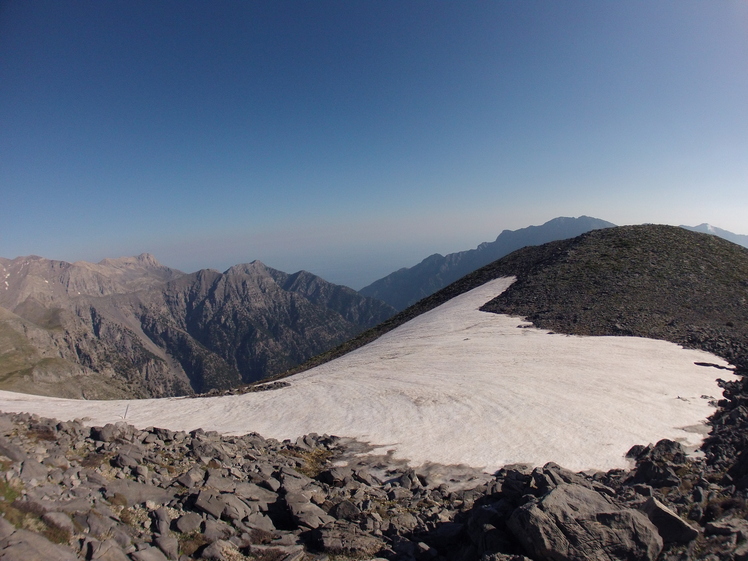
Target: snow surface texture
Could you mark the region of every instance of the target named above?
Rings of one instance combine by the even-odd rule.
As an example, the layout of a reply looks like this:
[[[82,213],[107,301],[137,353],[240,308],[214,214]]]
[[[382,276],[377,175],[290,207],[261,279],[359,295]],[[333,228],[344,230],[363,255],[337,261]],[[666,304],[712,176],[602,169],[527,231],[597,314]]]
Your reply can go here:
[[[726,366],[722,359],[704,352],[684,349],[669,342],[627,337],[584,337],[549,334],[515,318],[478,311],[479,307],[506,289],[515,279],[507,278],[494,280],[418,317],[359,350],[287,380],[291,387],[243,395],[199,399],[181,398],[123,401],[77,401],[0,392],[0,410],[25,411],[62,419],[82,418],[93,425],[125,420],[139,427],[156,426],[179,430],[201,428],[229,434],[259,433],[267,438],[292,439],[312,431],[364,440],[417,466],[424,463],[463,464],[491,471],[510,463],[541,465],[551,460],[573,470],[609,469],[628,465],[624,455],[631,446],[670,438],[692,447],[698,446],[706,431],[705,420],[713,410],[708,401],[721,395],[715,378],[733,378],[730,372],[693,364],[700,361]]]

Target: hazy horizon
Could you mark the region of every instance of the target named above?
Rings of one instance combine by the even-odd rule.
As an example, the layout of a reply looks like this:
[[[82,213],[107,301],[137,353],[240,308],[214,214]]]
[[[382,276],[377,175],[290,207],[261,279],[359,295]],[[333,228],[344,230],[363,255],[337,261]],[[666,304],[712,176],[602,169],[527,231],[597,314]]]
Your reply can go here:
[[[748,3],[680,1],[610,3],[525,1],[451,3],[413,2],[153,2],[133,1],[0,2],[0,256],[34,255],[70,261],[153,253],[163,264],[190,272],[258,260],[284,271],[308,270],[332,282],[359,288],[401,267],[412,266],[430,254],[462,251],[494,239],[503,230],[539,225],[555,217],[587,215],[617,223],[709,224],[744,235],[748,206]]]

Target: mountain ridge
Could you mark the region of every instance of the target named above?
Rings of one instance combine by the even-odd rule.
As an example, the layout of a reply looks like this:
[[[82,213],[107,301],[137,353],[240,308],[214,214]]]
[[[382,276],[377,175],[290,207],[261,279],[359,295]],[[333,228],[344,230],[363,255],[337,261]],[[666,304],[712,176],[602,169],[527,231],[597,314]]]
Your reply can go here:
[[[528,245],[536,245],[559,239],[574,237],[589,230],[616,226],[610,222],[586,216],[576,218],[564,217],[557,217],[539,226],[531,226],[516,230],[503,230],[493,242],[483,242],[474,249],[453,253],[443,256],[437,253],[430,255],[413,267],[400,269],[382,278],[359,290],[361,294],[380,299],[400,311],[475,270],[515,250]]]
[[[269,268],[259,261],[233,266],[223,273],[206,269],[187,274],[164,266],[148,253],[135,257],[102,260],[98,263],[53,261],[36,256],[0,260],[0,306],[8,311],[0,319],[0,385],[6,389],[37,392],[70,397],[141,397],[183,395],[218,388],[225,389],[283,371],[383,320],[394,312],[389,306],[301,271],[291,275]]]
[[[717,236],[742,246],[748,248],[748,235],[737,234],[712,225],[707,223],[703,223],[696,226],[681,225],[680,227],[691,231],[705,233]]]

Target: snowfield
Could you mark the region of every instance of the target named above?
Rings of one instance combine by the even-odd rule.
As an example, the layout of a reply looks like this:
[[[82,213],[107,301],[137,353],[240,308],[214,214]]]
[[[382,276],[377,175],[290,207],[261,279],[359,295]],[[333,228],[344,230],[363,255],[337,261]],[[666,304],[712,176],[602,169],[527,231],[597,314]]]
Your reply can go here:
[[[632,446],[669,438],[696,448],[708,429],[704,422],[713,410],[708,401],[722,396],[716,378],[735,379],[731,372],[694,364],[701,361],[727,367],[726,361],[705,352],[684,349],[668,342],[628,337],[583,337],[549,334],[515,318],[478,311],[479,307],[506,289],[514,279],[504,278],[487,283],[411,321],[353,353],[288,379],[290,387],[238,396],[195,399],[183,398],[123,401],[76,401],[0,392],[0,410],[25,411],[62,419],[83,418],[88,425],[101,425],[124,420],[139,427],[155,426],[178,430],[201,428],[231,434],[256,432],[266,437],[292,439],[312,431],[360,439],[419,466],[424,463],[463,464],[491,471],[510,463],[541,465],[551,460],[573,470],[626,468],[625,452]]]

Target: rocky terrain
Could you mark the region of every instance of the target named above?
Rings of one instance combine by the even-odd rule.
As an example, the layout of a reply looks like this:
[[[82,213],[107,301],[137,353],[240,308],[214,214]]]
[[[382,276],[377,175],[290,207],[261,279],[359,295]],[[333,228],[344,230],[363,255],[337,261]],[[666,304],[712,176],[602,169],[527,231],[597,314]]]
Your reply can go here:
[[[109,259],[96,264],[81,262],[69,263],[32,256],[0,262],[0,389],[78,398],[156,397],[191,394],[217,388],[226,389],[283,371],[335,345],[392,315],[392,308],[345,287],[331,284],[304,271],[291,275],[267,267],[259,262],[236,266],[223,273],[209,269],[188,274],[160,265],[151,255],[144,254],[136,258]]]
[[[514,274],[518,280],[488,307],[513,306],[511,313],[526,315],[545,328],[571,332],[590,317],[589,333],[651,335],[715,352],[735,365],[739,380],[721,383],[725,393],[709,423],[711,431],[698,457],[687,457],[677,442],[642,443],[628,451],[633,467],[595,473],[573,473],[559,465],[532,466],[510,465],[491,475],[457,466],[411,466],[386,456],[374,456],[363,444],[329,435],[309,435],[285,443],[255,435],[223,436],[199,430],[187,433],[155,428],[140,430],[124,423],[88,428],[81,421],[61,422],[25,414],[0,416],[0,458],[4,473],[0,483],[0,559],[100,559],[104,560],[223,559],[371,559],[496,561],[619,560],[748,560],[748,385],[745,348],[745,298],[748,287],[748,251],[717,238],[670,227],[646,226],[597,231],[572,240],[521,250],[460,280],[349,344],[347,349],[492,278]],[[522,298],[532,299],[525,309],[520,307]]]
[[[531,226],[513,231],[509,230],[502,231],[495,241],[482,243],[475,249],[449,254],[445,256],[438,254],[431,255],[415,266],[398,270],[360,290],[361,294],[382,300],[400,311],[412,305],[466,275],[522,247],[538,245],[557,240],[575,237],[590,230],[616,226],[610,222],[585,216],[576,218],[558,217],[539,226]]]
[[[234,561],[244,559],[275,560],[371,559],[496,561],[613,560],[748,559],[748,460],[748,384],[745,379],[727,384],[701,458],[687,458],[679,444],[665,440],[654,445],[636,446],[629,453],[635,468],[590,474],[573,473],[553,463],[541,467],[507,466],[492,475],[457,466],[426,465],[412,469],[405,462],[368,454],[363,444],[327,435],[307,435],[294,442],[280,442],[254,434],[232,437],[198,431],[187,433],[154,428],[139,430],[123,422],[102,427],[85,427],[80,421],[60,422],[26,414],[0,414],[0,515],[0,559],[29,561],[35,559],[136,561],[206,559]]]

